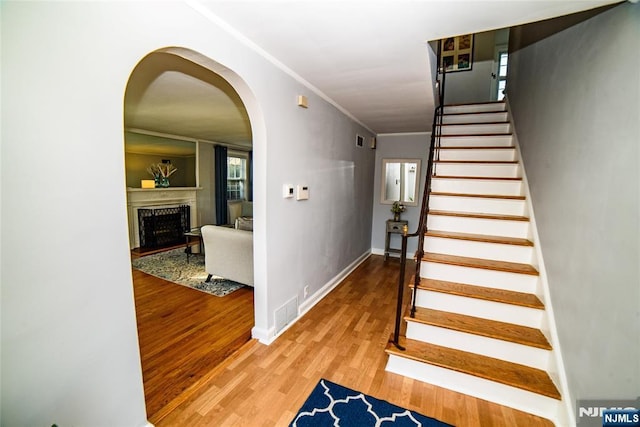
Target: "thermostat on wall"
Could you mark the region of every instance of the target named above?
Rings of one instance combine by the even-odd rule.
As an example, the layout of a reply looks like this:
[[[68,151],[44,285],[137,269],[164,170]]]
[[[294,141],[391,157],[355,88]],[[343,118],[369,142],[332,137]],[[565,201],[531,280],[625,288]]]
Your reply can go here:
[[[309,199],[309,187],[306,185],[297,185],[296,201],[297,200],[305,200]]]

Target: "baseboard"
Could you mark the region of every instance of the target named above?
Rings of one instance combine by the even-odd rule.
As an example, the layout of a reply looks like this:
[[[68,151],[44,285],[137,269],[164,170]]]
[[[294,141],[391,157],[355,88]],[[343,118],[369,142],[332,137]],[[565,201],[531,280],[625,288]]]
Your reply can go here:
[[[371,250],[365,252],[339,273],[335,276],[320,289],[312,295],[299,306],[299,312],[298,319],[307,312],[321,300],[339,284],[364,261],[371,255]]]
[[[303,302],[298,308],[298,314],[296,318],[289,323],[281,330],[276,333],[274,327],[267,329],[252,327],[252,337],[259,340],[263,344],[268,345],[273,342],[286,331],[310,310],[314,306],[320,301],[371,255],[371,251],[369,250],[360,256],[330,280],[320,289]]]
[[[145,423],[140,426],[141,427],[154,427],[154,425],[150,422],[147,420]]]
[[[380,248],[371,248],[371,254],[374,255],[380,255],[384,256],[385,252],[385,250]],[[391,253],[387,255],[390,258],[400,258],[400,254],[396,253]],[[409,251],[407,251],[407,257],[409,258],[413,256],[414,255],[409,254]]]
[[[256,339],[263,344],[268,345],[273,341],[274,337],[275,328],[273,327],[268,329],[260,328],[254,326],[251,331],[252,335],[252,338]]]

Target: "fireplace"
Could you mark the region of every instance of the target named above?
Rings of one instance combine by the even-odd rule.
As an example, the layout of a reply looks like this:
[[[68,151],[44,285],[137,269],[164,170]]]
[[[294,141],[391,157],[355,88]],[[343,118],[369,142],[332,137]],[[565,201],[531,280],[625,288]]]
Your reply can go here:
[[[140,208],[137,210],[138,214],[138,224],[140,247],[145,249],[160,248],[185,242],[183,233],[190,230],[190,205],[179,205],[181,206],[154,208]]]

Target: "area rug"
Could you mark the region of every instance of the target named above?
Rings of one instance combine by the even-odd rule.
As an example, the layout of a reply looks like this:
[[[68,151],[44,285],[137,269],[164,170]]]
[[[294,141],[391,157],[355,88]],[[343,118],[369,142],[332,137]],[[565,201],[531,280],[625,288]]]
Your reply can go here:
[[[204,256],[200,254],[194,254],[189,257],[189,261],[187,264],[187,256],[183,248],[179,248],[151,255],[141,257],[132,261],[133,268],[154,276],[185,286],[195,289],[220,297],[225,296],[245,286],[236,282],[219,277],[213,276],[210,282],[205,282],[207,275],[205,269]]]
[[[372,426],[397,427],[419,426],[440,427],[450,426],[450,425],[364,394],[331,382],[325,379],[321,379],[309,396],[296,416],[290,424],[290,427],[323,426],[358,427]]]

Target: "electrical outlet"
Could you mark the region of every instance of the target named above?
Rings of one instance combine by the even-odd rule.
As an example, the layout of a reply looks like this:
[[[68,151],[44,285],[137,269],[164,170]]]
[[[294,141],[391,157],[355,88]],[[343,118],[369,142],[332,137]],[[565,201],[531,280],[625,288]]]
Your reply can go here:
[[[304,298],[307,298],[309,291],[309,286],[305,286],[303,292]]]

